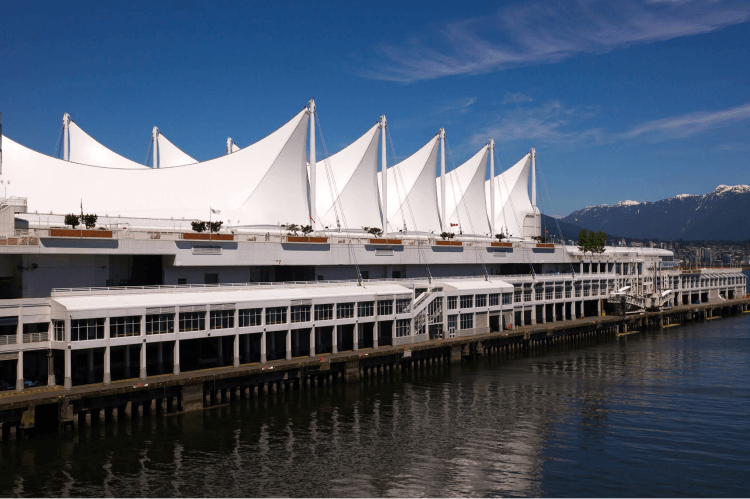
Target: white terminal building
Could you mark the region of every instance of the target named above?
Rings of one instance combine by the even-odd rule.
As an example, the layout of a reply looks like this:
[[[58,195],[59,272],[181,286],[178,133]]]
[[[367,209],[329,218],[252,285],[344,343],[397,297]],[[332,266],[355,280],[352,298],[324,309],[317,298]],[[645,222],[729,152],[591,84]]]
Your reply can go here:
[[[313,100],[287,123],[256,143],[241,148],[228,138],[225,155],[198,163],[153,128],[149,165],[138,164],[99,144],[66,114],[63,119],[59,158],[36,152],[0,134],[0,178],[5,195],[0,202],[0,373],[5,387],[21,388],[32,383],[75,385],[199,369],[423,342],[432,339],[481,334],[526,325],[696,303],[718,303],[745,295],[746,279],[739,268],[675,269],[672,251],[655,248],[606,247],[602,253],[582,254],[578,248],[541,238],[559,230],[544,231],[536,199],[536,153],[533,148],[508,169],[499,168],[492,139],[463,164],[446,172],[446,135],[443,128],[406,159],[394,164],[384,115],[350,145],[331,155],[316,148],[319,125]],[[92,227],[66,225],[66,215],[96,214]],[[222,221],[219,232],[194,232],[193,221]]]

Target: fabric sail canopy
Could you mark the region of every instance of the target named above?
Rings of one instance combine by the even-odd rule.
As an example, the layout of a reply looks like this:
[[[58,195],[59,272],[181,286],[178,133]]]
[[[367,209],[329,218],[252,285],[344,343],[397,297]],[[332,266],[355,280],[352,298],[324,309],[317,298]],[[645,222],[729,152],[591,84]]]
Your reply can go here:
[[[166,168],[174,166],[179,166],[197,163],[197,161],[193,158],[178,148],[160,132],[157,137],[158,163],[158,168]]]
[[[393,232],[440,232],[440,227],[435,180],[435,173],[438,150],[439,139],[437,135],[424,146],[409,157],[397,164],[387,169],[387,175],[388,231]],[[379,177],[379,184],[382,184],[382,171]]]
[[[529,195],[529,176],[531,161],[531,156],[528,152],[524,157],[513,166],[493,179],[485,181],[486,213],[490,212],[490,189],[492,184],[495,190],[495,229],[497,233],[503,232],[507,235],[521,238],[524,234],[523,229],[525,216],[533,211]]]
[[[223,210],[221,218],[228,225],[271,225],[307,219],[309,215],[307,199],[307,182],[305,165],[308,113],[304,108],[290,121],[263,139],[235,153],[204,162],[155,170],[135,164],[132,168],[109,168],[68,162],[36,152],[6,138],[3,143],[3,174],[17,190],[28,197],[28,208],[30,212],[80,213],[82,203],[84,212],[101,215],[159,218],[187,218],[208,219],[210,208]]]
[[[143,168],[147,166],[137,163],[118,154],[102,144],[89,135],[71,119],[69,123],[69,161],[73,163],[111,168]]]
[[[484,186],[488,153],[488,146],[485,146],[467,161],[458,167],[446,173],[446,213],[447,223],[443,224],[443,230],[450,232],[459,232],[466,234],[485,235],[489,233],[489,225],[486,206]],[[436,182],[439,211],[442,205],[441,179],[437,177]]]
[[[350,145],[326,159],[317,161],[316,168],[316,208],[318,226],[324,228],[338,228],[356,230],[366,227],[381,227],[377,174],[378,146],[380,126],[376,123],[372,128]]]

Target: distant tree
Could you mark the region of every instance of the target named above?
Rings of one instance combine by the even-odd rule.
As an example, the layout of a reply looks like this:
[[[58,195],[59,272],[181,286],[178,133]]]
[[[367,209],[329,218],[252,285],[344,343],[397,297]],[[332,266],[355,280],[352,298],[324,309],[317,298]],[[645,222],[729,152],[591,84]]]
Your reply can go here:
[[[497,234],[495,234],[495,238],[499,240],[497,241],[501,241],[506,238],[505,234],[501,233]]]
[[[207,226],[206,222],[199,221],[195,221],[190,223],[193,231],[200,233],[205,232],[207,228]]]
[[[547,238],[544,236],[532,236],[532,239],[539,243],[545,243],[547,242]]]
[[[587,229],[583,229],[579,232],[578,239],[578,249],[583,253],[584,257],[586,253],[590,251],[591,246],[590,243],[589,232]]]
[[[442,232],[440,235],[440,236],[443,240],[455,238],[455,234],[454,233]]]
[[[301,227],[300,228],[301,232],[306,236],[314,231],[311,225],[306,225]]]
[[[83,216],[83,222],[87,229],[91,229],[95,227],[98,217],[96,214],[87,214]]]
[[[287,226],[288,234],[291,235],[298,235],[298,231],[301,230],[299,226],[295,224],[290,224],[288,225]]]
[[[382,229],[375,227],[364,227],[364,230],[368,233],[376,237],[380,237],[383,233]]]
[[[220,232],[223,222],[221,221],[211,221],[210,224],[210,230],[212,233],[216,233]]]
[[[605,251],[606,245],[606,240],[607,236],[603,231],[599,230],[594,235],[592,230],[590,233],[590,238],[593,239],[592,252],[595,252],[601,254]]]
[[[80,221],[80,217],[77,215],[71,214],[67,214],[69,215],[65,215],[64,221],[66,225],[71,225],[74,229],[79,225]]]

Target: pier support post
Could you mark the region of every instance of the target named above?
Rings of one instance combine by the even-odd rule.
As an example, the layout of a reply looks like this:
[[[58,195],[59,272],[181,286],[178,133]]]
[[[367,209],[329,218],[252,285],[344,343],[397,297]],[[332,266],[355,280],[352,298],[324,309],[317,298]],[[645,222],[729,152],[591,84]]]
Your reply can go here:
[[[104,363],[103,384],[111,384],[111,348],[108,341],[108,343],[105,347],[103,365]]]
[[[173,352],[174,365],[173,366],[173,375],[180,375],[180,340],[176,339],[174,343]]]
[[[462,350],[461,346],[457,345],[451,347],[450,358],[451,365],[452,364],[460,364],[461,362],[462,354]]]
[[[24,372],[23,363],[23,350],[19,350],[17,360],[16,386],[16,391],[24,391],[24,377],[23,370]]]
[[[140,365],[139,378],[143,380],[147,379],[146,353],[146,342],[145,337],[140,346]]]
[[[72,364],[70,345],[68,345],[64,352],[64,389],[69,390],[72,388]]]
[[[239,345],[240,337],[238,333],[236,333],[234,337],[233,350],[234,355],[233,362],[233,366],[235,367],[239,367],[240,365],[240,349]]]
[[[180,404],[179,411],[184,412],[202,409],[204,405],[203,383],[198,383],[196,384],[182,386],[179,400]]]

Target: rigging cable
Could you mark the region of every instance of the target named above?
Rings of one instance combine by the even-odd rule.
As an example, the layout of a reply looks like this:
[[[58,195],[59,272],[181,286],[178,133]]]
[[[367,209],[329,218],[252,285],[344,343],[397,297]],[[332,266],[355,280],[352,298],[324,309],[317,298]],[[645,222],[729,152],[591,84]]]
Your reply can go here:
[[[562,240],[562,244],[563,252],[567,255],[572,275],[575,280],[575,270],[572,264],[572,260],[571,256],[568,252],[565,243],[564,238],[559,222],[560,221],[555,217],[555,222],[559,233]],[[538,164],[538,159],[537,162],[537,169],[539,173],[542,180],[543,185],[548,198],[549,198],[552,211],[555,212],[554,206],[543,174]]]

